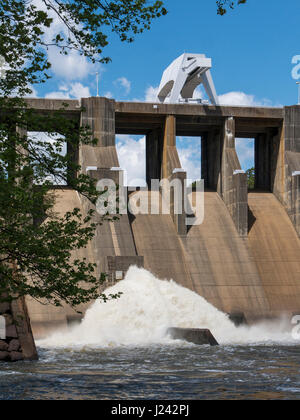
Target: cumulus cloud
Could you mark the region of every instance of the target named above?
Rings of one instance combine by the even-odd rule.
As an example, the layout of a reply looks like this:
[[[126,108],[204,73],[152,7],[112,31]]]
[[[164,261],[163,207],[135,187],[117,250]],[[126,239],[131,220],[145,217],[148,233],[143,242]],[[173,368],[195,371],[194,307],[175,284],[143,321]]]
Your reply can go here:
[[[93,64],[85,57],[81,55],[78,51],[74,50],[69,51],[68,55],[61,54],[59,49],[54,46],[48,46],[47,52],[49,61],[52,65],[51,70],[57,77],[68,80],[81,80],[100,69],[101,71],[101,66]],[[63,34],[67,39],[70,35],[66,26],[58,15],[52,10],[47,10],[47,8],[42,0],[33,0],[33,2],[38,9],[46,11],[49,16],[53,19],[53,21],[50,27],[45,29],[44,39],[46,43],[50,44],[57,34]]]
[[[124,90],[126,95],[128,95],[130,93],[131,89],[131,82],[125,77],[121,77],[114,81],[114,84],[117,86],[121,86]]]
[[[237,138],[236,141],[236,149],[239,159],[241,166],[244,170],[246,170],[254,166],[254,139],[246,139],[242,138],[242,139]]]
[[[108,91],[102,95],[106,98],[111,99],[113,98],[113,93],[111,91]]]
[[[204,88],[203,85],[199,85],[201,86],[198,86],[195,90],[193,94],[193,99],[207,99],[207,96]]]
[[[91,95],[89,88],[89,87],[85,86],[78,82],[74,82],[76,83],[64,84],[60,85],[58,91],[51,92],[45,95],[46,98],[57,99],[78,99],[90,97]]]
[[[145,95],[145,99],[144,97],[145,102],[149,102],[153,103],[158,102],[157,96],[158,92],[159,86],[156,87],[150,86],[146,89]]]
[[[272,102],[268,99],[264,99],[260,100],[255,97],[255,95],[249,94],[247,94],[243,92],[235,91],[237,92],[233,91],[219,96],[219,101],[221,105],[242,106],[272,106]]]
[[[89,88],[90,87],[84,86],[78,82],[71,84],[70,93],[70,95],[76,98],[86,98],[91,96],[91,94]]]
[[[146,164],[145,137],[140,138],[127,135],[118,135],[116,139],[116,144],[120,165],[121,168],[126,171],[125,176],[125,184],[135,186],[145,186],[146,170],[145,168]],[[201,179],[201,157],[200,138],[188,138],[180,137],[177,139],[178,147],[178,151],[182,167],[186,170],[188,179],[192,180]]]
[[[145,138],[136,139],[128,135],[119,135],[116,139],[116,144],[120,165],[120,166],[125,172],[124,177],[125,185],[138,186],[146,186],[145,178],[146,179],[145,167],[146,163]]]
[[[86,57],[82,56],[76,51],[70,51],[68,55],[62,55],[59,50],[55,47],[50,47],[48,53],[48,58],[51,64],[51,69],[57,77],[68,80],[81,80],[87,77],[92,74],[95,74],[96,68],[93,64],[88,61]]]
[[[38,93],[34,86],[30,85],[29,86],[30,90],[31,88],[31,93],[26,95],[26,97],[32,98],[36,98],[38,97]]]
[[[187,172],[187,178],[192,181],[201,179],[201,147],[200,138],[183,137],[179,137],[177,140],[177,148],[182,168]]]

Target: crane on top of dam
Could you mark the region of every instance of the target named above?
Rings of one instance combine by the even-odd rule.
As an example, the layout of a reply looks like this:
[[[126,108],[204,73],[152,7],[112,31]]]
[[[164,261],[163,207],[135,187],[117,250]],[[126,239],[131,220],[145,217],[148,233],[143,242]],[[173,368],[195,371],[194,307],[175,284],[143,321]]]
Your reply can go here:
[[[204,54],[198,54],[184,53],[172,62],[164,71],[160,84],[158,92],[158,101],[162,103],[176,103],[181,102],[188,103],[190,102],[203,103],[202,99],[193,99],[193,95],[195,90],[199,85],[203,84],[203,85],[212,105],[219,105],[219,101],[211,74],[210,70],[212,66],[212,62],[211,58],[207,58]]]

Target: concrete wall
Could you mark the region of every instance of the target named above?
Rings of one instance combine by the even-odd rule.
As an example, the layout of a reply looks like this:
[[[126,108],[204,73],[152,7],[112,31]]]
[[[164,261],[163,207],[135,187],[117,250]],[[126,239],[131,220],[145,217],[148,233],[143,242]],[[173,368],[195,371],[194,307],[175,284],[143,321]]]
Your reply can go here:
[[[224,202],[216,191],[205,191],[205,209],[204,222],[198,226],[192,226],[186,237],[182,239],[184,246],[187,264],[192,279],[193,289],[211,303],[221,310],[227,313],[243,312],[249,321],[267,315],[269,308],[254,259],[249,249],[248,241],[240,236],[232,218]]]
[[[132,218],[132,231],[138,254],[144,256],[144,267],[155,275],[161,279],[172,279],[183,286],[193,290],[193,287],[181,241],[171,215],[161,213],[158,208],[157,214],[139,214]],[[158,204],[161,199],[160,193],[157,192],[151,195]],[[144,192],[140,192],[137,194],[148,196],[149,207],[151,204],[151,200],[150,193]]]
[[[240,173],[241,169],[240,163],[235,148],[235,122],[233,118],[229,118],[225,120],[223,131],[223,144],[221,168],[221,195],[234,222],[238,232],[241,237],[246,237],[248,230],[248,215],[247,192],[248,188],[247,183],[247,178],[245,173]]]
[[[272,193],[258,191],[249,193],[249,205],[252,221],[249,233],[249,245],[261,279],[261,285],[264,291],[270,310],[268,315],[278,315],[285,312],[294,313],[300,313],[300,241],[296,231],[284,207]]]

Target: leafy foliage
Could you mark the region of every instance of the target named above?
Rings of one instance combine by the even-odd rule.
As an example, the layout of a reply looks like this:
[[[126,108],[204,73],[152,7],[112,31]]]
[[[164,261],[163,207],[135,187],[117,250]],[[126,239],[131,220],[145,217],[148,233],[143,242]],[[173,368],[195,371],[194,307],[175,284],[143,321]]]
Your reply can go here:
[[[253,167],[246,171],[248,182],[248,188],[250,189],[254,189],[255,187],[255,168]]]
[[[218,0],[216,1],[217,5],[217,12],[219,15],[223,15],[227,13],[227,9],[230,8],[232,9],[238,5],[243,4],[245,4],[247,0]]]
[[[101,56],[103,50],[108,44],[111,31],[117,34],[122,41],[132,42],[135,36],[150,28],[152,20],[166,14],[162,1],[134,0],[118,0],[114,1],[86,0],[59,1],[55,0],[2,0],[0,6],[0,54],[10,68],[6,80],[0,80],[0,91],[8,95],[12,92],[23,95],[30,92],[30,84],[43,83],[49,78],[48,71],[51,66],[47,59],[47,49],[51,47],[58,47],[62,54],[67,54],[71,50],[76,50],[93,61],[108,62],[110,58]],[[63,25],[64,30],[55,26],[54,17]],[[51,33],[51,38],[44,36]]]

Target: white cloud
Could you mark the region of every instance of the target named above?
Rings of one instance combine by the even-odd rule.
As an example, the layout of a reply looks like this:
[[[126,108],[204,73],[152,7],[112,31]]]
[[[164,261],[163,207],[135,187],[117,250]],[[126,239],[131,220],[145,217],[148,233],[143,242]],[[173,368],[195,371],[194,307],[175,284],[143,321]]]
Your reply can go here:
[[[113,98],[113,93],[111,91],[108,91],[102,95],[106,98],[111,99]]]
[[[187,178],[194,181],[195,180],[201,179],[201,147],[200,138],[178,137],[177,140],[177,148],[182,168],[187,172]]]
[[[70,99],[70,96],[68,92],[60,91],[55,91],[47,94],[45,96],[46,99]]]
[[[219,96],[219,101],[221,105],[242,106],[272,106],[272,102],[268,99],[264,99],[260,100],[256,99],[255,95],[245,93],[236,91],[236,92],[233,91]]]
[[[199,85],[201,86],[198,86],[195,90],[193,94],[193,99],[207,99],[207,96],[204,88],[203,85]]]
[[[145,137],[138,139],[136,139],[128,135],[117,135],[116,144],[120,165],[120,167],[126,171],[125,176],[125,185],[142,186],[146,185],[145,180],[146,176],[145,169],[146,160],[145,141]],[[182,167],[187,171],[187,175],[190,180],[201,179],[200,168],[201,163],[200,144],[200,139],[184,138],[178,138],[178,151]]]
[[[68,55],[60,54],[60,49],[54,46],[49,46],[47,52],[49,61],[52,65],[51,69],[56,76],[68,80],[81,80],[101,69],[100,65],[93,64],[85,57],[81,55],[78,51],[74,50],[69,51]],[[44,28],[45,33],[44,36],[45,43],[51,44],[54,37],[58,34],[63,34],[67,39],[70,35],[70,34],[66,26],[53,10],[47,10],[45,3],[41,0],[33,0],[33,4],[40,10],[44,10],[53,20],[49,28]]]
[[[38,93],[36,89],[30,84],[28,87],[30,88],[32,92],[31,93],[26,95],[26,97],[32,98],[36,98],[38,97]]]
[[[70,95],[76,98],[87,98],[91,96],[91,94],[89,88],[90,87],[84,86],[78,82],[71,84]]]
[[[145,141],[145,137],[141,138],[137,140],[127,135],[119,135],[116,140],[116,144],[120,165],[121,168],[126,171],[124,175],[125,175],[125,185],[140,186],[145,186],[146,184],[145,180],[146,176],[145,170],[146,160]]]
[[[121,86],[124,90],[126,95],[128,95],[130,93],[131,89],[131,82],[125,77],[121,77],[114,81],[114,84],[117,86]]]
[[[145,102],[149,102],[153,103],[158,102],[157,96],[158,92],[159,86],[156,87],[150,86],[146,89],[145,96]]]
[[[252,139],[241,139],[237,138],[236,141],[236,149],[239,159],[242,168],[245,170],[249,169],[249,168],[254,166],[254,140]]]
[[[89,87],[85,86],[78,82],[74,82],[76,83],[64,84],[60,85],[58,91],[51,92],[45,95],[45,98],[54,99],[77,99],[86,98],[91,96],[90,92]]]
[[[81,80],[94,73],[96,73],[96,66],[88,61],[86,57],[82,56],[76,51],[70,51],[68,55],[61,55],[59,49],[55,47],[50,47],[48,51],[48,58],[51,64],[51,69],[57,77],[67,80]]]

